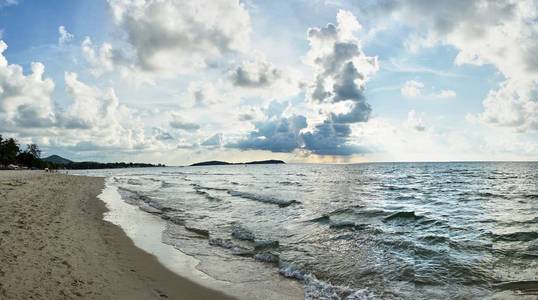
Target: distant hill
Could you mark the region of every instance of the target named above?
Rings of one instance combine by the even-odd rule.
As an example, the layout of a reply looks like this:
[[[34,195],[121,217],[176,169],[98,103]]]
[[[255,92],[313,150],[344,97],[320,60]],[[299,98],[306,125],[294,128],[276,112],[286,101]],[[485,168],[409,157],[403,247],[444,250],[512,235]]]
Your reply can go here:
[[[247,165],[268,164],[285,164],[285,162],[281,160],[264,160],[262,161],[255,161],[239,163],[232,163],[221,161],[208,161],[191,164],[190,166],[204,166],[225,165]]]
[[[221,165],[229,165],[232,163],[221,161],[204,161],[206,162],[201,162],[195,163],[189,166],[204,166]]]
[[[238,163],[241,164],[287,164],[284,161],[280,160],[265,160],[261,161],[255,161],[243,163]]]
[[[127,168],[133,168],[156,167],[166,167],[162,164],[153,165],[155,164],[141,163],[136,163],[128,162],[130,163],[122,162],[107,163],[91,162],[88,161],[84,162],[75,162],[57,155],[52,155],[41,160],[52,164],[62,168],[71,169],[104,169]]]
[[[57,155],[51,155],[51,156],[44,158],[42,158],[42,160],[48,162],[59,165],[67,165],[72,163],[74,162],[70,160]]]
[[[107,163],[91,162],[74,162],[65,166],[65,168],[70,169],[106,169],[129,168],[137,168],[160,167],[166,167],[162,164],[153,165],[155,164],[141,163],[136,163],[128,162],[130,163],[122,162]]]

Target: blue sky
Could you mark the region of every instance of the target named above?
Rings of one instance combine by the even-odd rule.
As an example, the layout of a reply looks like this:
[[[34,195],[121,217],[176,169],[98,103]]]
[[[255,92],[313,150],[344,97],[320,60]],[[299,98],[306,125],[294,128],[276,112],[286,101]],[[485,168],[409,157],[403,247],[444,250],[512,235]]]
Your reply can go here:
[[[46,154],[60,154],[76,160],[125,160],[182,164],[207,159],[242,160],[277,157],[292,162],[432,161],[461,160],[534,160],[538,158],[538,61],[535,54],[538,49],[538,1],[397,1],[253,1],[221,0],[217,1],[131,0],[60,1],[0,0],[0,49],[6,48],[0,57],[0,132],[7,136],[15,136],[23,143],[39,143]]]

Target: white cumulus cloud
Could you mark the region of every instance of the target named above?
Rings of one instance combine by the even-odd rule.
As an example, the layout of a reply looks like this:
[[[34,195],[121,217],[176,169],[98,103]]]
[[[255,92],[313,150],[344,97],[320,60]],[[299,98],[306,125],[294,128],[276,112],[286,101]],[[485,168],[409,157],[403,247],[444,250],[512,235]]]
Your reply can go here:
[[[426,130],[426,126],[422,118],[415,110],[408,111],[408,115],[406,121],[404,122],[404,126],[408,127],[407,128],[415,130],[420,132]]]
[[[425,85],[421,82],[411,80],[406,82],[405,83],[401,89],[401,94],[406,97],[413,98],[422,96],[422,91]]]
[[[66,30],[65,26],[61,25],[63,26],[59,26],[58,31],[59,37],[58,39],[58,43],[60,46],[64,45],[69,42],[74,38],[74,35]]]
[[[496,91],[491,91],[484,101],[484,112],[475,116],[475,118],[489,124],[514,128],[521,131],[536,129],[538,118],[535,108],[537,99],[536,94],[538,83],[538,61],[536,53],[538,52],[538,2],[533,0],[506,0],[490,1],[486,0],[468,1],[464,0],[446,1],[439,0],[425,1],[388,1],[391,5],[385,5],[398,20],[420,29],[428,28],[421,36],[414,33],[410,48],[430,47],[438,44],[451,45],[459,51],[454,59],[455,64],[494,65],[506,79]]]
[[[405,97],[410,98],[425,98],[442,99],[453,98],[457,96],[456,92],[452,90],[446,90],[448,89],[441,90],[435,91],[437,90],[430,91],[426,90],[424,83],[418,81],[412,80],[408,80],[410,81],[406,81],[400,89],[401,94]]]
[[[7,44],[0,40],[0,123],[4,126],[33,127],[44,127],[49,126],[55,122],[55,116],[53,104],[51,100],[51,96],[54,89],[54,82],[50,79],[43,77],[45,69],[44,65],[38,62],[31,63],[31,73],[26,76],[23,72],[23,68],[19,65],[13,64],[9,64],[3,53],[7,48]]]
[[[249,46],[250,24],[250,17],[243,4],[236,0],[220,0],[216,1],[206,0],[195,1],[153,0],[108,0],[109,4],[112,9],[115,23],[123,29],[127,37],[127,41],[133,48],[136,54],[136,64],[142,70],[148,72],[159,72],[172,74],[187,73],[193,70],[206,67],[225,54],[236,52],[246,52]]]

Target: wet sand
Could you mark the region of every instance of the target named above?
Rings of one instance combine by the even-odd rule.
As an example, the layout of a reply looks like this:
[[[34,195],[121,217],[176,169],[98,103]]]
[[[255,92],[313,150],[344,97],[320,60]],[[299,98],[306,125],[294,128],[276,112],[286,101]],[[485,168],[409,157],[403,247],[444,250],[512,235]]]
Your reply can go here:
[[[136,247],[120,228],[102,220],[103,214],[106,210],[105,204],[96,198],[104,186],[104,178],[81,177],[26,171],[0,171],[0,299],[71,299],[75,298],[92,299],[233,299],[223,294],[201,286],[170,271],[160,264],[155,257]]]

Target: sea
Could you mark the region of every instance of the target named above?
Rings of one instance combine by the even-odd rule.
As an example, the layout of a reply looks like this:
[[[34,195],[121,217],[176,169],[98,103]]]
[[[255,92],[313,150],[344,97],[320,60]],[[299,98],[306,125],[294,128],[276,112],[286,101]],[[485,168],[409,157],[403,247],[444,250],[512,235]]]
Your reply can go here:
[[[447,163],[371,163],[344,165],[296,164],[270,165],[241,165],[128,169],[83,171],[79,174],[107,177],[107,186],[116,190],[122,201],[162,220],[163,224],[160,242],[199,260],[198,269],[208,276],[232,282],[255,280],[258,270],[272,270],[282,279],[296,281],[303,287],[306,299],[538,299],[538,162],[452,162]],[[223,261],[230,263],[225,272],[216,266]]]

